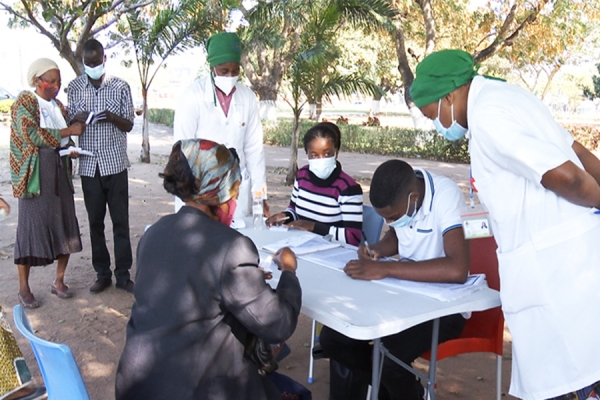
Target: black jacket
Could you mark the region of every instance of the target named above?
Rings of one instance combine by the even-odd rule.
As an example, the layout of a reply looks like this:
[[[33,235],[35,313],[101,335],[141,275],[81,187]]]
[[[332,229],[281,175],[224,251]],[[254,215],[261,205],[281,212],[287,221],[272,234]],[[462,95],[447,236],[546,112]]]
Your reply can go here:
[[[271,344],[287,340],[294,332],[301,306],[301,291],[298,280],[293,273],[283,272],[275,292],[267,285],[261,271],[257,269],[259,258],[255,245],[248,238],[191,207],[182,207],[178,213],[161,218],[143,236],[137,249],[137,268],[134,306],[127,328],[126,344],[118,366],[116,381],[116,400],[182,399],[245,400],[280,399],[275,387],[258,374],[257,368],[243,355],[246,333],[251,332]]]

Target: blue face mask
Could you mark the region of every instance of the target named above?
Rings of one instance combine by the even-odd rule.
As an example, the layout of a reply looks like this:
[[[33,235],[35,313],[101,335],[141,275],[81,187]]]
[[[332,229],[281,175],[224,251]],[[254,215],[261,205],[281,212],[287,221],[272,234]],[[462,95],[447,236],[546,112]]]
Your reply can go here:
[[[417,212],[417,200],[415,200],[414,207],[415,205],[412,215],[409,216],[408,213],[410,206],[410,197],[412,193],[409,194],[407,209],[405,214],[401,217],[395,221],[392,221],[394,222],[387,224],[391,227],[395,229],[402,228],[410,224],[414,218]]]
[[[440,99],[438,105],[438,116],[434,119],[433,123],[435,128],[437,132],[443,135],[447,140],[452,141],[456,141],[462,138],[466,134],[468,130],[462,126],[454,119],[453,104],[451,106],[452,125],[448,128],[444,127],[439,119],[441,103],[442,99]]]

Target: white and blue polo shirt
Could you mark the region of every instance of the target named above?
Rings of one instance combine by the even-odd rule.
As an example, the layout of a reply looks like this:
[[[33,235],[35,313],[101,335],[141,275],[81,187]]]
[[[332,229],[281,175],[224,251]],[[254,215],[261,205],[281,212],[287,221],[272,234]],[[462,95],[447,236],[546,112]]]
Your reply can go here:
[[[398,250],[400,258],[406,258],[416,261],[420,261],[444,257],[443,235],[450,230],[462,227],[461,212],[461,207],[465,205],[464,197],[458,185],[449,178],[435,175],[423,169],[415,168],[415,174],[420,178],[424,178],[425,188],[425,195],[420,208],[412,221],[409,225],[395,230],[398,241]]]

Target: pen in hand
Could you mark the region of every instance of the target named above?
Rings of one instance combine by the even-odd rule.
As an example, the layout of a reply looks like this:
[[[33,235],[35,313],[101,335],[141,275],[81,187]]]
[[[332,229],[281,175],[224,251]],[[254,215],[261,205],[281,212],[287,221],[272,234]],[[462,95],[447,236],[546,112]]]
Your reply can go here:
[[[367,252],[370,258],[373,258],[373,254],[369,245],[368,241],[367,241],[365,233],[362,230],[361,232],[363,237],[363,241],[365,246],[367,250]]]

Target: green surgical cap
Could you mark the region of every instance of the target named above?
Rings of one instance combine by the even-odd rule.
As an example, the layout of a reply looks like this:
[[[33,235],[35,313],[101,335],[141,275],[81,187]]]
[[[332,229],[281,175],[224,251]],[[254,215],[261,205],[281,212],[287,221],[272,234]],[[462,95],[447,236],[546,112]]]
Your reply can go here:
[[[422,107],[437,101],[458,88],[470,82],[477,74],[477,69],[474,64],[474,58],[468,53],[461,50],[454,50],[448,49],[435,52],[424,58],[416,67],[416,76],[409,91],[414,102],[417,107]]]
[[[233,62],[240,63],[241,55],[241,44],[240,39],[236,33],[226,32],[221,32],[212,36],[208,39],[206,47],[207,49],[209,64],[211,68],[218,65],[229,62]]]

